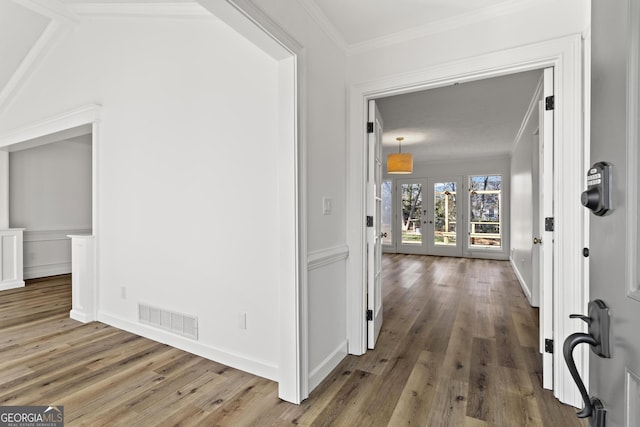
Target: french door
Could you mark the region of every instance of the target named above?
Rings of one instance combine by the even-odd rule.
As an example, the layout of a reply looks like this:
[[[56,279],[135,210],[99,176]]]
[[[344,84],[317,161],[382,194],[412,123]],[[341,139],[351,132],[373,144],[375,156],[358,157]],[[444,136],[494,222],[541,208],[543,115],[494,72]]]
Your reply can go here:
[[[461,191],[462,177],[448,177],[436,179],[403,179],[397,181],[398,203],[398,232],[397,251],[403,253],[408,253],[450,256],[462,256],[464,236],[462,220],[462,202]]]
[[[432,255],[449,256],[462,256],[463,250],[463,242],[465,238],[463,218],[463,206],[462,177],[447,177],[443,178],[429,178],[428,183],[429,199],[427,208],[429,212],[426,219],[428,224],[427,231],[428,242],[427,253]]]

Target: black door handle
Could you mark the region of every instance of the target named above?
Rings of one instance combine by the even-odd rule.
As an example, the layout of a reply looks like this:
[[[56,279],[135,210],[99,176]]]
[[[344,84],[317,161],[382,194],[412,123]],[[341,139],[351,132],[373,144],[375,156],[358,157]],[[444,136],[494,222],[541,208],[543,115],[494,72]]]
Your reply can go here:
[[[593,410],[593,405],[582,380],[577,370],[573,356],[573,351],[576,346],[582,343],[587,343],[594,347],[597,343],[596,339],[591,335],[584,333],[573,333],[564,341],[563,350],[563,355],[571,375],[577,385],[585,405],[583,409],[576,414],[578,418],[582,418],[591,417]]]
[[[611,358],[610,345],[610,316],[609,307],[601,300],[597,299],[588,303],[588,316],[573,314],[569,318],[576,318],[585,321],[588,326],[588,333],[575,333],[568,336],[564,342],[563,349],[563,355],[570,373],[578,388],[584,402],[584,407],[576,414],[578,418],[594,417],[590,425],[598,427],[604,427],[606,416],[606,410],[599,398],[593,397],[590,398],[583,381],[580,377],[576,367],[573,355],[573,351],[578,344],[585,343],[589,344],[592,351],[600,357],[607,358]]]

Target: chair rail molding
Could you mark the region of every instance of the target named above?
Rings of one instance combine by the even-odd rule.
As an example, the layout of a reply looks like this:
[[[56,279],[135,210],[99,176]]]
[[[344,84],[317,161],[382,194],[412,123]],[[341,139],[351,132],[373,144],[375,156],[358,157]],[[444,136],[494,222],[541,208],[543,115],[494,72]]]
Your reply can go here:
[[[345,245],[335,247],[309,252],[307,260],[307,264],[308,270],[312,270],[338,262],[347,259],[349,255],[349,248]]]

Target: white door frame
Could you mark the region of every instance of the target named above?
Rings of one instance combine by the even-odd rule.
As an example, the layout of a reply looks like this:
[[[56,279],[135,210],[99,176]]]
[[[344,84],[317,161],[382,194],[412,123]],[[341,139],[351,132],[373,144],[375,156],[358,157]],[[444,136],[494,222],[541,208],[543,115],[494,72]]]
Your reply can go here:
[[[280,287],[279,298],[279,397],[290,402],[299,403],[309,395],[308,344],[307,258],[306,191],[306,180],[304,172],[306,161],[306,62],[304,48],[263,12],[249,0],[198,0],[201,5],[245,37],[278,62],[279,139],[278,156],[282,161],[278,176],[279,195],[277,199],[281,222],[290,226],[282,227],[278,249],[282,256],[278,267]],[[6,146],[83,125],[92,125],[93,168],[92,225],[96,251],[94,288],[98,290],[99,248],[99,151],[98,144],[100,106],[90,105],[57,116],[48,118],[0,136],[0,147]]]
[[[556,93],[554,163],[559,166],[554,178],[556,241],[554,264],[559,267],[554,271],[554,283],[563,285],[554,287],[554,336],[556,340],[554,356],[554,393],[562,402],[578,406],[582,401],[564,363],[560,349],[564,338],[576,330],[576,323],[568,318],[569,314],[585,312],[589,288],[584,288],[582,250],[583,240],[583,209],[580,203],[584,168],[582,76],[582,35],[572,35],[560,38],[439,65],[409,73],[398,74],[368,82],[351,84],[349,95],[348,176],[347,237],[350,250],[348,269],[348,329],[349,353],[358,355],[366,352],[366,323],[364,319],[366,290],[364,285],[365,265],[363,256],[365,252],[364,201],[364,157],[366,106],[368,99],[405,93],[530,70],[554,67]],[[582,374],[588,371],[587,349],[577,348],[574,354]]]
[[[306,93],[306,56],[304,47],[300,44],[250,0],[197,0],[201,5],[279,62],[279,124],[280,144],[277,148],[283,166],[279,168],[278,184],[282,189],[278,202],[282,224],[292,224],[291,228],[282,228],[279,250],[282,255],[279,270],[281,285],[279,299],[280,314],[279,329],[280,342],[279,375],[279,398],[297,404],[309,396],[308,339],[308,285],[306,187]]]

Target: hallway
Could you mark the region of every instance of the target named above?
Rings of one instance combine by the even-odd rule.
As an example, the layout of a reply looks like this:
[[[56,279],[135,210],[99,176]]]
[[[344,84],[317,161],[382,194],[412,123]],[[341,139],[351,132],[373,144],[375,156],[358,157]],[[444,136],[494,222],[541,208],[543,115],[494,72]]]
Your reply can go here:
[[[575,410],[558,402],[551,393],[541,388],[541,357],[538,352],[538,310],[529,307],[508,262],[409,255],[387,255],[383,256],[384,322],[376,349],[361,357],[348,357],[340,367],[342,375],[336,372],[313,393],[307,404],[319,399],[333,401],[317,416],[315,425],[441,426],[584,426],[574,415]]]
[[[0,292],[0,405],[64,404],[66,425],[102,425],[265,426],[485,426],[586,426],[577,420],[574,409],[563,405],[540,387],[540,357],[537,351],[537,311],[528,306],[508,262],[408,255],[384,255],[384,321],[377,348],[360,357],[348,356],[300,406],[278,400],[276,383],[97,322],[84,325],[68,318],[71,290],[69,275],[28,282],[28,287]]]

